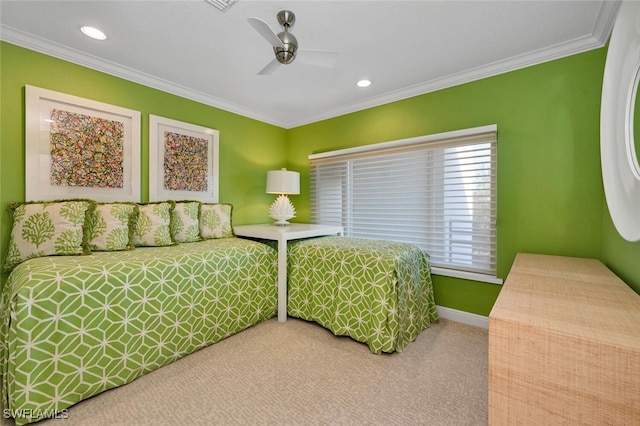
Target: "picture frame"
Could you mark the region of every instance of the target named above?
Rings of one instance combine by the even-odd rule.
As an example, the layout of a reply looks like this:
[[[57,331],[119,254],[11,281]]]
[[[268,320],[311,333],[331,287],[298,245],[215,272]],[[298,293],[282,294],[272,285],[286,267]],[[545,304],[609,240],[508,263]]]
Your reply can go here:
[[[202,202],[217,203],[219,194],[219,131],[201,126],[154,115],[149,115],[149,201],[176,200],[197,200]]]
[[[118,201],[140,201],[140,112],[42,88],[25,85],[25,201],[41,201],[80,198],[86,198],[101,202]]]

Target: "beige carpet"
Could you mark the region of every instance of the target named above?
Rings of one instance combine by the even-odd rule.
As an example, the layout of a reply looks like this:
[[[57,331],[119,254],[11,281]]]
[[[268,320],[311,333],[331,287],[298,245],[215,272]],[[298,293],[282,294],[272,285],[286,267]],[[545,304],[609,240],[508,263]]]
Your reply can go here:
[[[487,425],[487,331],[443,319],[425,331],[400,354],[372,355],[367,346],[343,337],[335,337],[327,330],[315,324],[293,319],[281,324],[274,318],[144,376],[125,386],[104,393],[74,406],[68,411],[69,419],[41,421],[38,426],[115,425],[362,425]]]

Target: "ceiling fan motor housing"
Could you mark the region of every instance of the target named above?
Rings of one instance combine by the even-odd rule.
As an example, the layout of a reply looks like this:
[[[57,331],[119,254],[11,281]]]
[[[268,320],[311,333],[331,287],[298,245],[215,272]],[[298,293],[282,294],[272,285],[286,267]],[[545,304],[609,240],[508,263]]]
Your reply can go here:
[[[295,58],[298,45],[297,39],[290,33],[285,31],[278,34],[278,38],[283,42],[284,47],[274,47],[275,56],[280,63],[284,64],[288,64],[292,62]]]

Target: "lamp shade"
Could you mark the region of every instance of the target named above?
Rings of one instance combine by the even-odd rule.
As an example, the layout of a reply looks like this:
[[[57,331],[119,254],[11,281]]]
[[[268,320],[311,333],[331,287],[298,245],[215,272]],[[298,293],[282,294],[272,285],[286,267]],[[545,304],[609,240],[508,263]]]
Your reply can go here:
[[[284,169],[278,170],[268,171],[267,178],[266,193],[273,194],[300,194],[300,176],[298,172],[290,171]]]

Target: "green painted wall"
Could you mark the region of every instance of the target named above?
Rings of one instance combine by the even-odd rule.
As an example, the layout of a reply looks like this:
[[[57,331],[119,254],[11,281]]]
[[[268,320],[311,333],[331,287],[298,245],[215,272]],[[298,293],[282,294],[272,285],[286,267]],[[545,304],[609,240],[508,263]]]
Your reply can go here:
[[[640,295],[640,242],[632,243],[625,240],[619,235],[615,228],[605,202],[603,209],[603,252],[602,261],[632,288]]]
[[[301,171],[303,188],[308,187],[308,154],[495,123],[498,127],[498,276],[505,278],[517,251],[600,258],[636,289],[640,289],[639,244],[626,243],[617,236],[606,211],[600,169],[599,144],[599,115],[601,86],[606,50],[600,49],[363,111],[288,130],[283,129],[204,105],[2,42],[0,46],[0,251],[4,258],[9,230],[7,202],[24,199],[24,85],[28,84],[142,111],[142,158],[143,200],[148,195],[148,114],[155,114],[220,130],[220,201],[234,204],[235,224],[264,222],[273,197],[263,193],[266,170],[283,167]],[[501,286],[436,276],[434,280],[437,304],[483,315],[488,315]],[[292,198],[298,212],[297,221],[309,220],[308,190]]]
[[[286,130],[147,87],[6,43],[0,43],[0,97],[1,101],[0,120],[0,251],[3,262],[10,231],[9,216],[6,210],[8,202],[24,200],[25,183],[24,156],[24,85],[31,85],[141,111],[142,148],[141,163],[142,195],[143,201],[148,200],[148,115],[153,114],[220,130],[220,201],[234,204],[234,224],[263,222],[269,219],[267,211],[273,197],[264,192],[265,178],[267,170],[286,166]]]
[[[292,129],[289,135],[289,162],[293,168],[304,172],[304,183],[308,182],[308,154],[496,123],[498,127],[498,277],[505,278],[517,252],[528,252],[596,258],[601,257],[603,217],[603,188],[600,170],[599,143],[599,112],[605,48],[585,53],[355,113]],[[501,286],[436,276],[434,280],[437,304],[483,315],[488,315]]]

